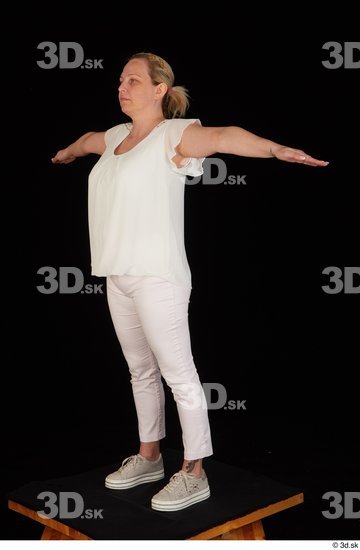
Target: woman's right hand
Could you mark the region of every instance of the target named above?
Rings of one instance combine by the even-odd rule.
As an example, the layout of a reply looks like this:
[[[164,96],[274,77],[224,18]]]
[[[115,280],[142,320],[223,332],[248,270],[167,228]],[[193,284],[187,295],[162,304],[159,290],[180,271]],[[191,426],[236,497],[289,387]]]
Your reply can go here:
[[[59,150],[56,154],[51,160],[52,163],[57,164],[67,164],[73,162],[77,157],[73,154],[70,152],[69,148],[66,148],[62,150]]]

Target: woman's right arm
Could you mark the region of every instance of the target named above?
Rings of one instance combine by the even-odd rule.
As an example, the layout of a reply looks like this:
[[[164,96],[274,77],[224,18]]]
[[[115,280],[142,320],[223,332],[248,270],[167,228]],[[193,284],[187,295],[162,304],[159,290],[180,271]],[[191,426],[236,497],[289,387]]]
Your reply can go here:
[[[85,156],[92,153],[100,155],[104,153],[106,147],[105,142],[105,132],[88,132],[64,149],[58,151],[55,156],[51,159],[52,163],[67,164],[73,161],[78,157]]]

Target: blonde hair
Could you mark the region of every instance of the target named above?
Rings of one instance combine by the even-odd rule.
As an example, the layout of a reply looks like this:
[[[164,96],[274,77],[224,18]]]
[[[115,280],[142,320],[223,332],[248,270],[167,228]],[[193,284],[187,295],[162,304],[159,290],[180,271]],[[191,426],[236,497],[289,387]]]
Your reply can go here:
[[[170,65],[162,58],[154,54],[147,52],[140,52],[131,56],[128,60],[129,61],[133,59],[143,59],[147,62],[149,70],[149,74],[153,84],[156,85],[164,82],[168,88],[166,93],[163,98],[162,107],[164,117],[168,119],[173,118],[180,118],[184,116],[189,106],[189,94],[187,89],[182,86],[173,86],[174,80],[174,74]]]

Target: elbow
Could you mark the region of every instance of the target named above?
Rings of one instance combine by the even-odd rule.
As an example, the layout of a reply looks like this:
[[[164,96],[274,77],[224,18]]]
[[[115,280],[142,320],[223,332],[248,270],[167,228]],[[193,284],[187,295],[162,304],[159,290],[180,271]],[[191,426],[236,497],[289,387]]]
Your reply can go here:
[[[229,131],[233,127],[219,127],[217,128],[216,137],[216,152],[221,153],[227,153],[228,151],[228,137]]]
[[[82,150],[85,155],[89,154],[93,152],[92,141],[90,138],[97,132],[93,131],[85,134],[82,139]]]

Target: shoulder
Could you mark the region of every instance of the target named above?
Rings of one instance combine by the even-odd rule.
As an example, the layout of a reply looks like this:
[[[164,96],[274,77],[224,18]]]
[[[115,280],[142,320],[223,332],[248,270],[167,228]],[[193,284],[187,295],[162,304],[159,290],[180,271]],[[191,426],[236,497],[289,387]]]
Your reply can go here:
[[[117,139],[121,134],[126,132],[127,131],[128,123],[122,123],[109,128],[105,132],[105,142],[107,146],[111,145],[114,139]]]
[[[113,134],[117,133],[120,131],[124,130],[132,124],[130,123],[122,123],[111,127],[106,130],[105,133],[110,135]]]
[[[201,126],[201,122],[200,119],[194,118],[174,118],[172,119],[168,119],[167,124],[167,128],[183,129],[192,124],[196,123]]]
[[[175,118],[173,119],[168,119],[165,130],[165,136],[172,146],[176,145],[181,141],[184,130],[194,124],[200,126],[202,125],[199,119],[193,118],[186,119],[184,118]]]

